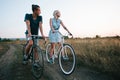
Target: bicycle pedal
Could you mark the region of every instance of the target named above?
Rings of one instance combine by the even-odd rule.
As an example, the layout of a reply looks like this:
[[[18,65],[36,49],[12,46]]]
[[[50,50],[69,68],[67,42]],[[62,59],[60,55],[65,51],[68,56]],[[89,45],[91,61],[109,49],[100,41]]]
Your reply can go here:
[[[29,60],[30,64],[32,61],[30,58]]]

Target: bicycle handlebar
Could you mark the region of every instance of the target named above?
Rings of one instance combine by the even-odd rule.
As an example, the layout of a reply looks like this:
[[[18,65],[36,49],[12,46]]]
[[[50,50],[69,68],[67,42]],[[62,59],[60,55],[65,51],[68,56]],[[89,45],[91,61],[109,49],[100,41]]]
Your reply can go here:
[[[43,37],[38,35],[32,35],[29,37],[28,38],[29,41],[31,38],[36,39],[41,39],[45,40],[45,43],[43,44],[46,44],[46,38]]]
[[[71,36],[72,39],[73,37],[74,36],[70,33],[69,32],[67,36]],[[59,30],[58,32],[64,37],[64,36]]]
[[[31,35],[32,38],[41,39],[45,39],[41,36],[37,35]]]

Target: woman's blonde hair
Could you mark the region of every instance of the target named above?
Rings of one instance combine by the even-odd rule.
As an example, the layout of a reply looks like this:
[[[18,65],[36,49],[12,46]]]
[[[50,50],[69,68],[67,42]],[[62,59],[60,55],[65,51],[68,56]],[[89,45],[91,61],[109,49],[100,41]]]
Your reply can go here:
[[[57,13],[61,12],[59,10],[55,10],[53,13],[54,18],[55,17]]]

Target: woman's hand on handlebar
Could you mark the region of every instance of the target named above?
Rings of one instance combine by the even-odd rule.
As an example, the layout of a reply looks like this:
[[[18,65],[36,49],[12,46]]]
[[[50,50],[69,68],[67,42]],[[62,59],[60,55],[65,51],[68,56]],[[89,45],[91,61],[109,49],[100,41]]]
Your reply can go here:
[[[72,33],[68,32],[71,37],[73,38],[73,37]]]

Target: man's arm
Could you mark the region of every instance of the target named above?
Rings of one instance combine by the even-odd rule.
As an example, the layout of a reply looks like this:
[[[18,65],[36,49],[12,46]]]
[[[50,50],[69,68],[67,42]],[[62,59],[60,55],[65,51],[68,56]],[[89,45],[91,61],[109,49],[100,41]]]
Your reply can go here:
[[[24,21],[26,22],[26,24],[28,32],[28,37],[32,36],[31,35],[30,23],[30,21],[28,20]]]
[[[40,31],[43,38],[44,37],[45,37],[43,33],[42,22],[39,22]]]

